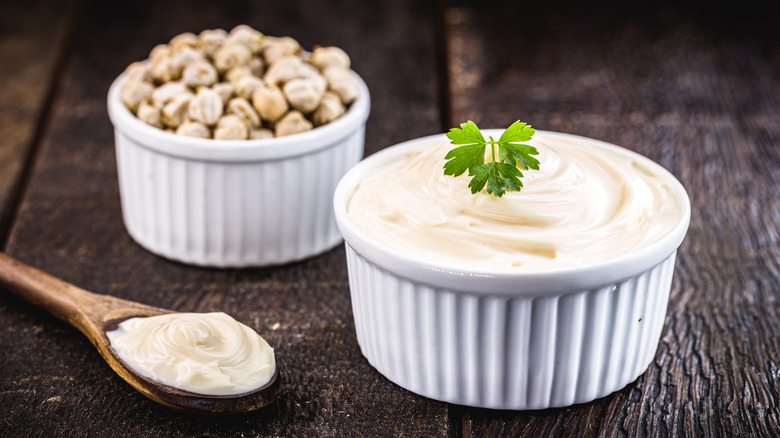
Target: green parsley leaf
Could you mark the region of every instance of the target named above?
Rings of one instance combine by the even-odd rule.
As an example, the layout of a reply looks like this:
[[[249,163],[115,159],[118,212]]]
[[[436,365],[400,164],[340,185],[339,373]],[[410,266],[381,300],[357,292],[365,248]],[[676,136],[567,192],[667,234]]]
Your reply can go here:
[[[470,121],[461,125],[461,129],[456,128],[452,128],[447,135],[453,145],[463,145],[448,152],[444,159],[450,160],[444,166],[445,174],[449,175],[458,176],[471,168],[484,163],[484,156],[487,143],[478,127]]]
[[[505,130],[497,142],[491,137],[486,141],[474,121],[468,121],[459,128],[453,128],[446,134],[452,144],[460,146],[449,151],[445,157],[444,174],[458,177],[467,170],[472,178],[468,186],[473,194],[479,192],[487,186],[487,193],[500,198],[507,190],[520,191],[523,185],[520,179],[524,176],[521,170],[539,169],[539,161],[532,155],[538,155],[538,151],[532,146],[521,143],[530,140],[536,131],[528,124],[516,121]],[[490,147],[490,161],[486,162],[486,149]]]
[[[444,173],[448,175],[458,176],[462,174],[466,171],[479,165],[484,163],[486,144],[475,144],[460,147],[450,150],[444,159],[450,160],[444,164]]]

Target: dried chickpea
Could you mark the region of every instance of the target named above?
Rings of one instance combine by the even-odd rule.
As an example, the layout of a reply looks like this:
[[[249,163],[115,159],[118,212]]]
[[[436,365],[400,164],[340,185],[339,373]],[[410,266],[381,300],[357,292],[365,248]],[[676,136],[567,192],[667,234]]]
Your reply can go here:
[[[190,91],[184,83],[177,81],[172,81],[162,84],[154,89],[151,94],[151,101],[156,107],[161,108],[169,101],[178,95],[188,93]]]
[[[211,138],[211,130],[206,126],[201,123],[189,120],[187,120],[180,125],[176,130],[175,133],[181,135],[192,137],[205,138]]]
[[[276,61],[270,64],[263,78],[267,84],[281,85],[294,78],[305,77],[307,71],[301,58],[294,56],[285,56],[280,58]]]
[[[162,57],[168,57],[171,51],[171,47],[166,44],[157,44],[150,52],[148,58],[152,62]]]
[[[319,105],[325,90],[320,91],[314,81],[310,79],[296,78],[285,83],[283,87],[284,94],[287,100],[293,108],[298,110],[305,114],[313,112]]]
[[[231,140],[243,140],[248,138],[248,128],[242,119],[233,114],[228,114],[220,118],[214,131],[214,139]]]
[[[306,68],[304,69],[305,73],[304,77],[312,81],[314,86],[320,93],[324,93],[328,88],[328,83],[326,78],[321,74],[319,70],[308,64],[305,64]]]
[[[132,63],[125,69],[124,73],[127,79],[125,80],[134,80],[146,82],[152,82],[151,69],[150,64],[138,61]]]
[[[252,105],[247,99],[241,97],[237,97],[229,100],[227,107],[227,113],[237,115],[251,128],[259,128],[261,124],[261,120],[260,117]]]
[[[234,84],[240,79],[246,76],[251,76],[252,72],[249,65],[238,65],[231,68],[224,73],[224,77],[226,81]]]
[[[252,58],[252,54],[249,48],[245,45],[234,43],[229,44],[225,44],[217,49],[214,55],[214,62],[217,69],[223,73],[233,67],[240,65],[247,65]]]
[[[345,113],[346,109],[339,96],[334,91],[326,91],[319,105],[312,115],[312,120],[315,126],[321,126],[337,119]]]
[[[180,48],[186,46],[194,48],[197,44],[198,38],[194,33],[190,32],[185,32],[175,36],[169,41],[169,45],[174,49]]]
[[[204,60],[203,61],[193,62],[185,67],[182,73],[182,82],[188,86],[194,88],[200,86],[210,86],[217,82],[218,78],[218,73],[215,67],[210,63]]]
[[[199,87],[196,94],[189,102],[187,113],[190,119],[204,124],[208,126],[214,125],[219,119],[223,112],[223,105],[221,97],[213,89],[206,87]]]
[[[164,56],[158,56],[151,61],[151,73],[154,81],[158,83],[164,83],[175,79],[173,63],[172,59],[168,55]]]
[[[253,54],[261,53],[259,52],[263,49],[264,35],[260,32],[247,25],[238,25],[231,30],[226,39],[226,43],[238,43],[247,46]]]
[[[350,68],[350,58],[341,48],[330,46],[332,47],[316,47],[313,51],[309,62],[321,70],[323,70],[329,67],[338,67],[346,70]]]
[[[312,129],[313,127],[312,123],[306,119],[302,113],[296,110],[291,110],[283,118],[276,123],[275,128],[276,137],[280,137],[290,135],[307,131]]]
[[[228,82],[220,82],[213,85],[212,89],[217,93],[222,101],[224,107],[235,94],[235,89],[234,85]]]
[[[190,46],[183,45],[174,49],[171,51],[170,58],[171,74],[173,79],[177,79],[181,77],[183,70],[189,65],[202,62],[207,62],[203,54]]]
[[[240,78],[235,84],[235,94],[246,99],[250,99],[255,90],[265,87],[263,80],[251,75]]]
[[[330,67],[324,70],[323,73],[327,80],[330,89],[338,94],[345,105],[352,103],[359,96],[359,90],[356,84],[352,78],[348,70]]]
[[[281,89],[273,84],[268,86],[259,88],[254,91],[252,95],[252,103],[254,107],[258,112],[262,119],[272,123],[280,119],[289,109],[289,105]]]
[[[191,93],[185,93],[176,96],[167,103],[165,105],[162,110],[162,115],[161,120],[164,125],[171,128],[177,128],[187,117],[189,104],[192,97]]]
[[[140,103],[149,100],[152,94],[153,86],[147,82],[136,80],[127,80],[122,85],[120,92],[120,99],[131,111],[136,112]]]
[[[255,129],[250,127],[249,130],[249,134],[248,139],[266,139],[274,137],[274,133],[272,130],[265,128],[259,128]]]
[[[201,50],[207,57],[213,57],[214,54],[218,47],[222,45],[226,39],[228,33],[223,29],[205,29],[198,36],[197,43],[195,47]]]
[[[302,50],[300,44],[293,38],[285,36],[286,37],[267,37],[265,38],[262,50],[263,55],[267,63],[272,64],[282,57],[298,55]]]
[[[152,126],[159,128],[163,128],[161,117],[161,109],[145,101],[144,101],[139,104],[137,111],[137,115],[138,119]]]

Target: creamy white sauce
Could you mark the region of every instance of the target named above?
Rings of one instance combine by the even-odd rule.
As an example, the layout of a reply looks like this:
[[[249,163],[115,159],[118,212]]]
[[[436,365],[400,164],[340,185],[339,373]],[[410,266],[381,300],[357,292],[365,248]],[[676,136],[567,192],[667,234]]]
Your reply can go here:
[[[196,393],[210,395],[234,395],[257,389],[270,381],[274,374],[276,367],[274,352],[270,345],[252,329],[222,312],[207,313],[175,313],[149,317],[131,318],[121,323],[117,329],[106,333],[114,350],[121,359],[141,375],[170,386]]]
[[[530,143],[539,150],[540,170],[524,170],[523,191],[509,191],[500,199],[483,191],[473,195],[467,186],[470,180],[467,174],[456,177],[444,175],[442,169],[447,151],[455,147],[446,141],[436,142],[403,160],[389,165],[363,180],[349,201],[347,214],[353,222],[382,243],[411,255],[450,265],[474,268],[539,271],[574,267],[612,259],[647,245],[668,232],[681,217],[681,205],[673,189],[676,180],[653,163],[581,139],[547,135],[539,131]]]

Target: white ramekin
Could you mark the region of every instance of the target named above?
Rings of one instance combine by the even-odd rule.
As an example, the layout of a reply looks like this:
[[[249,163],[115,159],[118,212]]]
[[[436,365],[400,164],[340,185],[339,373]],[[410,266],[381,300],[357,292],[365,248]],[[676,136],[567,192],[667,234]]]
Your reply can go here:
[[[360,96],[340,119],[307,132],[273,139],[232,141],[184,137],[150,126],[139,120],[120,102],[119,93],[124,76],[119,76],[110,87],[108,95],[108,114],[114,126],[120,194],[124,223],[131,237],[139,244],[155,254],[189,264],[218,267],[246,267],[282,264],[313,256],[337,246],[342,240],[335,223],[331,201],[336,184],[346,171],[363,157],[365,125],[370,109],[370,97],[365,83],[353,72],[353,76],[360,89]]]
[[[686,192],[675,178],[674,190],[683,208],[678,222],[670,232],[651,245],[615,260],[571,269],[543,272],[469,271],[440,264],[395,250],[379,243],[351,221],[347,214],[347,203],[362,179],[380,167],[405,158],[409,153],[448,139],[442,134],[401,143],[370,156],[351,169],[335,188],[334,205],[337,223],[345,240],[353,311],[359,345],[368,362],[391,381],[411,391],[430,398],[467,406],[518,410],[560,407],[591,401],[623,388],[644,372],[654,357],[665,317],[676,253],[687,231],[691,207]],[[652,161],[627,150],[600,141],[557,133],[537,131],[536,138],[571,137],[633,156],[658,172],[669,173]],[[499,138],[501,130],[488,130],[487,134]]]

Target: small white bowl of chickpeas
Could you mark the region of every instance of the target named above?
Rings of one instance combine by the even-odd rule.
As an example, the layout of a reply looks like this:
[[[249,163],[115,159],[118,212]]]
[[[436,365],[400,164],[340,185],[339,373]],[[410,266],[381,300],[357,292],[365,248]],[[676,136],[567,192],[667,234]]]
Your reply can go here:
[[[108,113],[114,127],[121,204],[124,223],[131,237],[144,248],[162,257],[189,264],[217,267],[251,267],[275,265],[306,259],[331,249],[342,242],[332,210],[332,196],[340,177],[363,157],[365,128],[370,108],[369,92],[363,80],[352,70],[349,56],[341,48],[316,46],[308,52],[292,37],[271,37],[243,24],[229,31],[213,29],[177,35],[167,43],[153,47],[147,60],[131,63],[113,83],[108,92]]]

